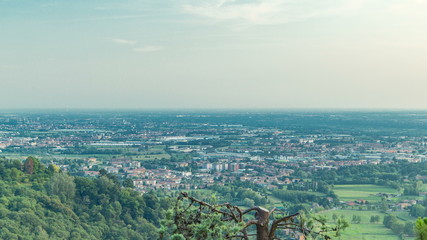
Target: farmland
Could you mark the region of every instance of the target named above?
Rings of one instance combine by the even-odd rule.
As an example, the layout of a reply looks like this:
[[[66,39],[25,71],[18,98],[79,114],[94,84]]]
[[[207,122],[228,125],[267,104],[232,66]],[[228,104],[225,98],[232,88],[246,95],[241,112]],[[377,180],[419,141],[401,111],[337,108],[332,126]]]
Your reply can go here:
[[[398,194],[397,190],[385,186],[381,186],[366,184],[362,184],[360,185],[335,185],[334,188],[335,193],[336,193],[341,201],[355,201],[361,199],[366,200],[371,202],[374,201],[380,201],[381,197],[375,194],[381,193],[394,194]]]
[[[384,217],[386,214],[375,211],[363,211],[343,209],[328,211],[319,215],[326,216],[329,224],[335,224],[332,217],[335,213],[338,217],[343,217],[352,224],[345,230],[343,231],[342,236],[337,239],[354,240],[392,240],[400,238],[396,235],[389,229],[384,226],[382,222]],[[362,222],[358,223],[351,223],[351,222],[353,215],[360,216]],[[376,215],[380,217],[380,221],[375,223],[371,223],[370,220],[371,216],[376,216]],[[412,239],[407,237],[404,239]]]

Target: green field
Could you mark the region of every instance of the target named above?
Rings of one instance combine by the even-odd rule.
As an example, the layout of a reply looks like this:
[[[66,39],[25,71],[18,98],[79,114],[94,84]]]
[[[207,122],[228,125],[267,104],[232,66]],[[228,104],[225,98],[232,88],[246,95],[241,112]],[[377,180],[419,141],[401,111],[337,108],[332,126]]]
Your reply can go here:
[[[338,239],[353,240],[392,240],[396,239],[397,240],[399,239],[399,237],[393,234],[393,232],[389,229],[385,228],[383,224],[370,224],[363,223],[359,224],[351,224],[349,228],[343,232],[342,236]]]
[[[354,201],[359,199],[363,199],[369,201],[380,201],[382,197],[375,196],[376,193],[380,193],[397,194],[397,190],[389,187],[367,184],[361,184],[357,185],[334,185],[334,191],[338,196],[340,201]]]
[[[368,211],[346,210],[336,210],[332,211],[328,211],[318,215],[321,215],[327,217],[328,223],[333,224],[332,216],[334,213],[339,217],[343,215],[346,220],[350,223],[350,227],[343,231],[341,237],[336,239],[351,240],[395,240],[399,240],[398,236],[394,235],[392,231],[388,229],[382,224],[383,218],[385,214],[374,211]],[[361,217],[361,224],[352,224],[351,221],[353,215],[357,215]],[[380,215],[380,223],[370,223],[370,218],[374,215]]]
[[[394,215],[399,219],[405,221],[410,221],[415,222],[417,218],[410,216],[409,217],[409,212],[405,211],[401,211],[403,212],[394,212],[393,215]]]
[[[164,154],[150,154],[134,156],[130,157],[134,160],[138,161],[153,160],[160,160],[164,158],[169,160],[170,159],[170,155],[166,153],[162,153]]]

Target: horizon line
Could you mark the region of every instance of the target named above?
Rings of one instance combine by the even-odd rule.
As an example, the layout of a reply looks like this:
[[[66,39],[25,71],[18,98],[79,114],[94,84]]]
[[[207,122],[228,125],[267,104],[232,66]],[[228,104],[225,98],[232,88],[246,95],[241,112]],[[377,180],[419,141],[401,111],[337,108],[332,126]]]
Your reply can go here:
[[[142,112],[149,112],[147,111],[156,112],[189,112],[193,111],[198,112],[227,112],[234,111],[238,112],[245,111],[254,112],[258,111],[267,112],[299,112],[297,111],[305,112],[309,111],[318,112],[329,112],[334,111],[353,112],[396,112],[421,111],[419,112],[427,111],[427,108],[350,108],[307,108],[261,108],[58,108],[0,108],[0,112],[23,112],[21,111],[36,112],[50,111],[59,112],[79,112],[77,111],[85,112],[89,111],[106,112],[123,112],[127,111]]]

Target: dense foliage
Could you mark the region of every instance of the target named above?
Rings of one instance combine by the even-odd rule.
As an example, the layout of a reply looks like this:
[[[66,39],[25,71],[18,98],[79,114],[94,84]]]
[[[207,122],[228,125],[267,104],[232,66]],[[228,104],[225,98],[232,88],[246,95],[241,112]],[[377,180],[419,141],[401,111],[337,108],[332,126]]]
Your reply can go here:
[[[267,197],[263,196],[257,191],[251,189],[249,184],[245,187],[240,186],[239,182],[235,182],[237,183],[229,184],[224,186],[218,185],[214,185],[208,188],[220,194],[224,200],[228,202],[239,203],[246,206],[251,207],[254,205],[263,205],[267,203]],[[248,204],[249,201],[252,204]]]
[[[107,174],[95,179],[73,177],[60,172],[58,168],[52,165],[46,168],[35,158],[30,157],[23,163],[0,158],[0,239],[156,239],[158,235],[157,227],[164,216],[165,210],[170,207],[167,198],[160,198],[153,192],[147,193],[142,196],[129,188],[123,188],[119,182],[114,176]]]
[[[415,228],[416,232],[417,240],[423,240],[427,239],[427,219],[425,216],[424,218],[420,218],[416,221],[416,225]]]

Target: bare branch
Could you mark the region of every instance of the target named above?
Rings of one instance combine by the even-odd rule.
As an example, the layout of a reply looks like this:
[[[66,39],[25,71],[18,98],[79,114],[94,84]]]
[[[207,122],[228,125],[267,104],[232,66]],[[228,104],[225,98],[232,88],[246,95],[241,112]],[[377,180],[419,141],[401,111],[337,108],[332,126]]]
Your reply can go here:
[[[300,213],[295,213],[297,214],[294,214],[278,219],[274,221],[273,222],[269,232],[269,239],[273,239],[275,235],[275,233],[279,224],[282,222],[295,218],[295,217],[300,215]]]
[[[253,220],[248,221],[245,226],[242,230],[248,228],[249,226],[258,224],[258,221],[253,219]]]
[[[270,210],[269,214],[271,215],[274,211],[276,211],[277,208],[274,207],[274,208]]]
[[[300,213],[297,213],[287,216],[284,217],[276,220],[272,223],[274,224],[275,223],[277,224],[282,222],[285,221],[295,218],[295,217],[300,215]]]
[[[254,207],[249,209],[248,209],[242,212],[242,215],[246,214],[252,211],[256,211],[254,210],[259,211],[260,208],[258,207]]]
[[[285,212],[279,209],[276,208],[275,207],[273,212],[277,212],[276,211],[281,213],[284,214],[285,214]]]
[[[225,216],[229,216],[233,218],[233,215],[228,212],[222,211],[217,209],[217,207],[213,206],[212,205],[200,200],[194,198],[188,195],[189,194],[185,192],[181,192],[181,195],[185,198],[189,199],[190,201],[198,203],[200,206],[201,207],[206,207],[213,212],[219,213],[225,215]]]

